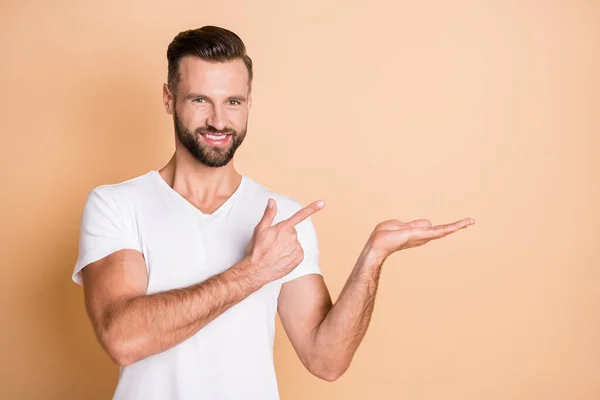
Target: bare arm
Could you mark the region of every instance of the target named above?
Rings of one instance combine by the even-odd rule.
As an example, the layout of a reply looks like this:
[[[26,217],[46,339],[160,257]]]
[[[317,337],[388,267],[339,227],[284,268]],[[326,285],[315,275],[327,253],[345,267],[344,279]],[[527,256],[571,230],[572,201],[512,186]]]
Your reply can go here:
[[[299,357],[310,372],[319,377],[328,381],[336,380],[347,370],[356,351],[368,328],[373,310],[382,266],[386,258],[394,252],[406,248],[419,246],[433,239],[440,238],[472,224],[473,220],[464,220],[451,224],[433,227],[429,221],[419,220],[406,224],[394,220],[381,223],[375,229],[360,255],[336,303],[333,306],[327,289],[321,276],[306,276],[284,284],[279,299],[279,313],[285,329]]]
[[[316,202],[298,212],[287,220],[271,226],[276,214],[276,203],[272,201],[256,228],[248,248],[248,256],[224,272],[195,285],[146,296],[148,278],[146,265],[142,254],[134,250],[121,250],[88,265],[82,270],[86,307],[99,341],[113,360],[123,366],[171,348],[191,336],[208,323],[267,283],[283,277],[299,264],[304,256],[293,227],[321,208]]]
[[[332,305],[330,295],[322,277],[318,275],[309,275],[284,284],[279,297],[279,313],[286,332],[299,357],[307,369],[316,376],[327,381],[334,381],[345,372],[366,332],[372,315],[379,278],[381,263],[368,258],[368,252],[363,252],[351,273],[336,303]]]
[[[91,264],[82,270],[86,303],[86,308],[90,316],[99,341],[114,361],[123,366],[168,349],[188,338],[216,317],[260,288],[264,283],[253,277],[245,259],[223,273],[216,275],[197,285],[150,295],[145,295],[148,277],[145,263],[142,254],[134,250],[121,250]]]

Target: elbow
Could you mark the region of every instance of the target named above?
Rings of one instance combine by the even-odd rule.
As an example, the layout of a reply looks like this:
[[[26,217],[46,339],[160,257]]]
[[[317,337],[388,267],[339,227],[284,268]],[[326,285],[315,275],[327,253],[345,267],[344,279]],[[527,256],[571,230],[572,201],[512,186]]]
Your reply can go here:
[[[121,367],[125,367],[132,364],[136,361],[132,356],[130,352],[126,351],[126,345],[123,340],[119,340],[115,339],[106,338],[101,341],[102,346],[109,357],[117,364]]]
[[[130,365],[142,358],[136,356],[136,352],[131,340],[123,337],[121,335],[108,331],[100,335],[99,339],[100,343],[109,357],[117,364],[121,367],[125,367]]]
[[[328,382],[333,382],[337,380],[345,373],[348,368],[348,366],[343,366],[345,367],[340,367],[333,369],[328,370],[327,373],[323,374],[320,378]]]
[[[342,373],[332,372],[334,371],[319,375],[318,376],[319,378],[328,382],[333,382],[343,375],[343,371]]]
[[[109,357],[117,364],[121,367],[126,367],[143,358],[141,354],[142,336],[136,335],[123,318],[119,308],[114,306],[101,314],[96,315],[92,314],[92,319],[98,341]]]
[[[121,367],[125,367],[130,365],[139,360],[131,350],[129,346],[122,340],[110,340],[105,342],[103,346],[105,349],[109,357],[117,364]]]
[[[346,372],[350,364],[330,363],[321,362],[309,369],[310,372],[315,376],[325,381],[329,382],[333,382],[337,380]]]
[[[119,353],[110,354],[111,359],[117,364],[121,367],[125,367],[130,365],[139,360],[135,358],[128,354],[122,353],[123,352]]]

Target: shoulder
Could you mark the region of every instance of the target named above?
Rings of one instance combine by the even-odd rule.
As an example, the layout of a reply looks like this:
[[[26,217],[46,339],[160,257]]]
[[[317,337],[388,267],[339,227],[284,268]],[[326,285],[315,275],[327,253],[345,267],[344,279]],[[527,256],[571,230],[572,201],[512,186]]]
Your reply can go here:
[[[248,177],[245,177],[248,191],[252,197],[260,202],[260,203],[265,205],[269,198],[274,199],[277,205],[277,216],[276,221],[288,218],[304,206],[300,201],[288,195],[276,191]]]
[[[152,175],[155,171],[151,171],[146,174],[115,183],[103,184],[95,187],[89,192],[88,196],[94,196],[102,198],[111,198],[115,199],[131,197],[144,192],[150,186]]]
[[[134,205],[137,199],[143,198],[144,194],[148,193],[151,187],[152,171],[143,175],[128,179],[120,182],[100,185],[93,188],[87,195],[86,204],[87,207],[92,206],[124,210],[128,209]]]

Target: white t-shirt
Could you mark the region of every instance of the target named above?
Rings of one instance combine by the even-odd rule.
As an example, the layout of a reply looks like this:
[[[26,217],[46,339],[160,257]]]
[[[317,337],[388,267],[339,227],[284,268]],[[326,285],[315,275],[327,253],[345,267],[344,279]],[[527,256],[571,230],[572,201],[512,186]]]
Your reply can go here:
[[[166,183],[157,171],[153,170],[142,176],[117,184],[97,187],[88,196],[82,216],[78,258],[71,278],[78,284],[82,284],[80,271],[87,265],[121,249],[134,249],[142,252],[147,265],[149,277],[147,294],[193,285],[227,269],[244,258],[255,226],[263,216],[269,196],[276,199],[278,210],[274,223],[288,218],[303,206],[289,197],[275,193],[245,176],[232,196],[213,214],[204,214],[181,196]],[[273,359],[273,347],[278,296],[283,283],[307,274],[320,274],[318,245],[314,226],[309,218],[296,226],[299,240],[305,253],[303,262],[284,278],[266,285],[226,311],[185,341],[163,352],[146,358],[121,369],[118,383],[113,399],[163,400],[168,399],[253,399],[267,400],[279,398]]]

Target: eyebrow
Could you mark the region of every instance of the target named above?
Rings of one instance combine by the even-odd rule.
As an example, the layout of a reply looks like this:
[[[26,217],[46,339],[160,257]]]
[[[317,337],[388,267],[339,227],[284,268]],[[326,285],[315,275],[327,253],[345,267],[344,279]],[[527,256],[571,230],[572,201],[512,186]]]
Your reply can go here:
[[[205,98],[210,99],[210,97],[202,94],[194,93],[190,93],[185,96],[186,101],[187,100],[197,98]],[[247,97],[246,96],[238,95],[233,95],[235,96],[230,96],[226,99],[229,100],[236,100],[241,102],[245,102],[247,101]]]

